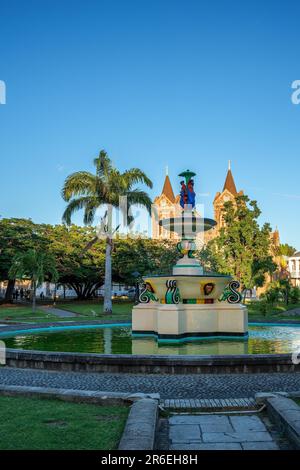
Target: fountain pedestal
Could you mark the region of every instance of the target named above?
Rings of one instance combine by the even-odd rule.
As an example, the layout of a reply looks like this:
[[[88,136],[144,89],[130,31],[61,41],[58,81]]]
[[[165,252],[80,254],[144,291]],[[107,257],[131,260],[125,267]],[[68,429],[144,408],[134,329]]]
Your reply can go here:
[[[234,305],[221,302],[217,304],[180,304],[140,304],[134,307],[132,313],[133,335],[139,336],[144,335],[155,335],[159,341],[169,341],[189,339],[196,339],[212,337],[222,337],[227,338],[247,336],[248,320],[247,308],[239,304]]]

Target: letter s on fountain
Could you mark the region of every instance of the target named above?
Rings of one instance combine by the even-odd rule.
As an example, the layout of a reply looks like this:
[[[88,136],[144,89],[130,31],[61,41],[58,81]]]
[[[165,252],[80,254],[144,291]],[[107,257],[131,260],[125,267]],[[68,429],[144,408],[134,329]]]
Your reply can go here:
[[[238,290],[240,288],[240,284],[237,280],[233,280],[226,286],[220,298],[219,297],[219,301],[226,301],[231,304],[237,304],[242,302],[242,296]]]

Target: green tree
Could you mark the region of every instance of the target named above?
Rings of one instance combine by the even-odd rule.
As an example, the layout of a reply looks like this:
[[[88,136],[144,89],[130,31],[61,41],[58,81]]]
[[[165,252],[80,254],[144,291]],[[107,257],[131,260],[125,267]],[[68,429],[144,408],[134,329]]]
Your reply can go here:
[[[103,285],[104,281],[105,249],[105,244],[103,240],[98,240],[92,243],[90,247],[86,248],[88,244],[95,240],[96,232],[95,228],[90,226],[86,227],[81,227],[73,224],[69,226],[63,225],[49,226],[47,231],[48,245],[48,250],[55,256],[57,270],[59,276],[58,283],[74,289],[79,299],[83,300],[93,297],[97,289]]]
[[[17,254],[13,259],[12,265],[9,271],[9,279],[24,278],[31,280],[33,293],[32,298],[32,307],[34,313],[36,309],[36,288],[43,283],[46,277],[49,275],[52,281],[56,282],[58,275],[56,269],[54,256],[44,251],[38,251],[34,249],[31,249],[26,252]]]
[[[110,159],[105,151],[101,150],[98,157],[94,159],[94,165],[96,169],[96,174],[84,171],[74,173],[66,178],[62,191],[62,195],[64,199],[68,204],[63,215],[63,221],[69,225],[73,214],[80,209],[84,209],[84,224],[90,224],[94,221],[96,210],[103,206],[106,206],[106,213],[102,221],[102,231],[105,237],[106,243],[105,266],[105,280],[104,313],[112,313],[111,291],[112,273],[112,267],[111,258],[113,243],[112,239],[113,235],[111,217],[111,213],[112,207],[119,208],[119,201],[122,196],[127,198],[127,210],[133,205],[144,206],[151,213],[151,200],[147,193],[133,186],[138,183],[143,183],[152,189],[152,183],[145,173],[136,167],[121,173],[118,169],[114,168]],[[131,222],[132,218],[127,211],[126,216],[127,223]]]
[[[290,292],[290,299],[292,304],[295,304],[299,303],[300,299],[300,288],[298,287],[292,287],[291,291]]]
[[[290,257],[293,256],[296,251],[296,249],[290,245],[286,243],[285,244],[281,244],[279,247],[279,255]]]
[[[209,243],[205,250],[201,255],[204,259],[206,265],[211,266],[218,272],[231,275],[238,280],[245,291],[254,287],[262,287],[265,281],[265,275],[273,273],[276,269],[276,265],[273,261],[270,251],[270,241],[271,229],[270,225],[266,223],[261,228],[257,220],[261,213],[256,201],[251,201],[246,195],[240,195],[235,198],[235,203],[229,202],[225,202],[223,213],[224,227],[222,227],[218,236]]]
[[[21,254],[32,248],[41,249],[47,245],[47,240],[44,234],[44,226],[34,223],[30,220],[26,219],[10,218],[5,218],[0,221],[0,281],[8,281],[4,302],[12,302],[12,295],[15,283],[15,278],[9,279],[9,271],[12,265],[12,261],[17,254]]]
[[[175,264],[178,257],[178,252],[176,248],[176,243],[166,240],[158,240],[139,238],[131,239],[118,239],[114,241],[113,262],[113,277],[114,281],[131,285],[135,284],[136,280],[134,273],[138,272],[140,277],[151,274],[166,274],[170,273],[173,265]]]

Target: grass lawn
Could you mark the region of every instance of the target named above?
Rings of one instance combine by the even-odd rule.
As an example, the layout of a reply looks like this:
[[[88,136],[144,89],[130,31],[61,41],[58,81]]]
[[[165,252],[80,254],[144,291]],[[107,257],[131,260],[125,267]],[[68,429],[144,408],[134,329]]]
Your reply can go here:
[[[98,300],[94,301],[77,301],[66,303],[59,304],[58,307],[59,308],[78,313],[85,317],[96,319],[95,318],[118,320],[131,321],[131,313],[133,305],[133,302],[113,302],[113,315],[108,315],[103,313],[103,304]]]
[[[9,320],[15,322],[32,322],[43,323],[43,322],[92,320],[99,319],[97,320],[105,319],[113,321],[118,321],[131,322],[131,313],[134,302],[126,301],[119,301],[113,302],[113,315],[108,315],[103,313],[103,304],[100,300],[90,301],[74,301],[64,302],[57,302],[56,307],[59,309],[65,310],[79,314],[81,316],[66,318],[58,317],[55,315],[44,312],[37,306],[37,310],[34,314],[30,306],[14,306],[0,305],[0,322],[4,320]],[[288,315],[288,310],[296,308],[300,308],[300,304],[290,304],[288,307],[282,303],[267,307],[267,314],[260,313],[260,305],[258,301],[252,301],[247,304],[250,322],[272,320],[276,323],[276,320],[300,320],[300,317]]]
[[[96,300],[97,301],[77,301],[59,304],[57,307],[78,313],[86,319],[96,319],[94,318],[105,319],[118,320],[131,321],[131,314],[133,303],[131,302],[113,302],[113,314],[111,315],[103,314],[103,304]],[[259,309],[259,302],[254,301],[247,304],[249,316],[249,321],[263,321],[267,319],[269,320],[284,319],[288,321],[290,319],[297,320],[297,316],[288,316],[287,314],[283,315],[283,313],[290,309],[300,308],[300,304],[291,304],[287,307],[285,304],[277,304],[272,307],[268,305],[268,310],[266,315],[262,314]],[[298,317],[299,321],[300,317]]]
[[[37,309],[35,314],[30,306],[11,306],[3,305],[5,306],[0,305],[0,322],[4,320],[16,322],[20,321],[23,322],[45,322],[61,320],[61,319],[54,315],[48,314],[43,311]]]
[[[0,305],[0,321],[22,322],[38,322],[36,323],[63,321],[74,321],[102,319],[115,320],[120,320],[126,322],[131,322],[131,311],[133,306],[133,302],[113,302],[113,314],[111,315],[103,314],[103,304],[98,300],[93,301],[74,301],[66,303],[61,303],[57,302],[56,308],[80,314],[80,316],[63,318],[46,312],[42,310],[41,311],[37,305],[37,310],[33,314],[31,306],[15,305]]]
[[[129,409],[121,406],[100,406],[89,404],[81,404],[65,402],[54,399],[45,399],[18,397],[8,397],[0,396],[0,450],[18,450],[22,449],[35,450],[98,450],[116,450],[124,428]]]
[[[272,320],[277,321],[276,320],[300,320],[300,316],[296,316],[288,315],[288,311],[293,309],[300,308],[300,304],[290,304],[287,306],[283,303],[279,303],[272,305],[274,306],[268,305],[267,308],[267,313],[264,315],[260,310],[260,303],[257,301],[252,301],[247,304],[248,311],[249,317],[249,321],[257,321]]]

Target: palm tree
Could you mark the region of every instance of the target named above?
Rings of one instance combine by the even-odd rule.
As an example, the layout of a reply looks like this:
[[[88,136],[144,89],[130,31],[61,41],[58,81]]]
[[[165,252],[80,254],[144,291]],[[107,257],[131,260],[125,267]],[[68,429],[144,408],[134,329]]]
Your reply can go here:
[[[101,230],[105,234],[106,242],[105,276],[104,293],[104,313],[112,314],[112,303],[111,299],[112,293],[112,278],[111,259],[112,245],[111,212],[112,207],[120,207],[119,200],[122,196],[127,198],[126,223],[132,222],[132,217],[128,215],[128,211],[132,205],[139,205],[145,207],[151,214],[151,200],[147,193],[133,186],[137,183],[144,183],[147,187],[152,188],[152,182],[139,168],[132,168],[122,173],[112,165],[112,162],[105,151],[101,150],[98,157],[94,159],[94,165],[96,169],[95,174],[84,171],[77,172],[70,175],[66,178],[62,191],[62,197],[68,204],[63,215],[63,221],[70,226],[73,213],[80,209],[84,209],[84,216],[83,220],[85,224],[90,224],[94,221],[96,210],[102,206],[106,207],[105,215],[102,219]],[[91,246],[90,242],[87,248]],[[93,242],[97,241],[96,237]]]
[[[50,275],[52,281],[56,282],[58,278],[58,274],[56,269],[54,256],[41,250],[31,249],[26,252],[18,254],[13,258],[12,265],[9,272],[9,279],[26,278],[31,280],[33,292],[32,299],[32,309],[34,313],[36,309],[36,288],[44,282],[46,276]]]

